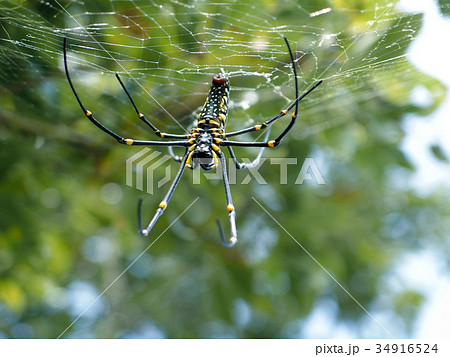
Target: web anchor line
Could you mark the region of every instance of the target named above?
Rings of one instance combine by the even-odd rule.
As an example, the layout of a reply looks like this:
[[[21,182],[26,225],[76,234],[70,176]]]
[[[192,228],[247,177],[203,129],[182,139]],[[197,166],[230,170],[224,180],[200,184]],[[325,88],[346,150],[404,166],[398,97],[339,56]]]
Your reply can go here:
[[[179,214],[177,218],[173,220],[167,228],[155,239],[126,267],[94,300],[77,316],[77,318],[56,338],[59,339],[80,319],[99,299],[119,280],[138,260],[152,247],[152,245],[158,241],[160,237],[164,235],[166,231],[182,217],[199,198],[198,196],[181,214]]]

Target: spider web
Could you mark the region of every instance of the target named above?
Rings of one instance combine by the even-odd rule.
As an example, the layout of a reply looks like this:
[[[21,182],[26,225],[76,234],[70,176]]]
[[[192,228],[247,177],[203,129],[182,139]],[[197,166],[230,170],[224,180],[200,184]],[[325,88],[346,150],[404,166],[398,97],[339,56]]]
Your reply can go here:
[[[98,134],[98,130],[82,116],[63,74],[63,38],[68,40],[68,63],[73,81],[85,105],[108,127],[124,136],[140,139],[155,138],[142,132],[145,127],[136,117],[133,121],[133,109],[114,75],[119,73],[140,109],[163,131],[181,133],[188,129],[204,102],[213,75],[224,71],[230,79],[232,89],[228,125],[230,131],[261,122],[276,114],[295,99],[294,79],[288,53],[283,36],[289,40],[297,66],[300,91],[305,91],[321,78],[325,82],[301,103],[301,120],[286,137],[286,141],[313,138],[326,131],[358,120],[353,113],[358,101],[381,103],[373,97],[381,97],[388,106],[393,103],[407,106],[411,104],[410,89],[425,79],[408,61],[404,51],[417,38],[422,15],[402,12],[398,1],[379,1],[369,10],[359,8],[350,1],[239,1],[226,0],[212,1],[87,0],[11,1],[0,0],[0,92],[27,86],[41,98],[58,89],[67,96],[52,94],[67,105],[51,104],[58,116],[58,126],[74,128],[69,135],[83,131]],[[33,102],[27,98],[17,98],[23,108],[33,109]],[[74,113],[63,112],[58,108],[73,108]],[[270,197],[273,207],[278,202]],[[51,113],[44,113],[48,122]],[[12,110],[5,105],[3,112]],[[106,138],[99,145],[106,146]]]
[[[223,1],[137,1],[111,0],[102,2],[60,1],[41,2],[33,8],[21,2],[0,1],[1,18],[8,26],[22,30],[23,36],[12,38],[4,25],[0,61],[0,78],[6,82],[20,69],[20,61],[27,61],[30,56],[41,58],[43,68],[48,72],[62,71],[62,39],[67,36],[69,45],[69,65],[74,82],[87,106],[105,116],[112,115],[111,102],[91,99],[109,95],[130,113],[132,109],[113,74],[117,72],[121,75],[142,111],[163,124],[163,130],[184,131],[191,125],[195,114],[203,103],[212,76],[220,71],[228,74],[232,87],[232,98],[229,125],[234,130],[267,119],[295,99],[294,80],[283,35],[289,39],[297,65],[300,90],[304,91],[316,81],[323,78],[326,84],[302,103],[301,110],[306,113],[302,130],[296,130],[291,134],[295,138],[300,139],[352,120],[351,116],[342,114],[350,106],[348,91],[361,91],[360,98],[370,100],[375,91],[367,89],[367,83],[385,87],[387,78],[390,82],[414,80],[414,72],[406,71],[409,65],[404,57],[404,49],[415,37],[421,16],[399,13],[396,1],[380,2],[369,11],[339,6],[327,7],[326,1],[305,5],[293,0],[283,1],[283,5],[274,3]],[[332,27],[345,17],[353,21],[351,32]],[[325,110],[336,114],[320,120],[311,120],[315,112]],[[270,114],[257,108],[260,101],[273,103],[273,110]],[[48,60],[58,58],[60,66],[56,69],[48,65]],[[35,68],[36,73],[29,73],[30,77],[43,75],[40,68]],[[125,131],[141,124],[129,123]],[[367,76],[369,68],[375,75]]]

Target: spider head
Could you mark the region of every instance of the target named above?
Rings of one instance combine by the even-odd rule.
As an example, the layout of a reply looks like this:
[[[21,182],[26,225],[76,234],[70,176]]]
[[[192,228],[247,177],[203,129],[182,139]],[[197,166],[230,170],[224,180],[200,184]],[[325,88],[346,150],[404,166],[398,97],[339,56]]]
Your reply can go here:
[[[216,166],[215,157],[213,153],[211,148],[212,140],[211,136],[207,133],[202,133],[197,140],[196,146],[192,154],[193,168],[197,167],[199,165],[203,169],[208,171],[212,169]]]
[[[216,86],[219,86],[228,85],[229,81],[228,77],[224,74],[223,73],[219,73],[213,77],[212,84]]]

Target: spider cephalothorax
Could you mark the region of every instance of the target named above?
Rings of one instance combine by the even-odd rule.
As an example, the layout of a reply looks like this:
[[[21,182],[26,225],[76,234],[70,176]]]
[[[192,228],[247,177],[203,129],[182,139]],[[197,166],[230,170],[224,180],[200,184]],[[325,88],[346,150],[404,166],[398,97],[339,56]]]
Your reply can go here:
[[[178,139],[173,141],[157,141],[126,139],[106,127],[94,118],[92,112],[86,109],[82,103],[73,85],[68,72],[66,46],[66,39],[64,39],[64,66],[67,79],[76,99],[87,118],[96,126],[122,144],[129,145],[152,146],[164,146],[169,148],[169,152],[174,159],[182,164],[168,192],[160,204],[153,218],[145,229],[141,228],[140,213],[141,201],[139,201],[139,231],[143,236],[147,236],[160,216],[163,214],[186,167],[194,169],[198,165],[205,170],[210,170],[217,167],[219,160],[222,167],[222,176],[224,184],[229,218],[231,229],[231,237],[226,242],[220,223],[218,222],[221,237],[223,244],[229,247],[237,244],[236,215],[232,200],[230,186],[227,175],[225,156],[220,147],[227,147],[231,157],[238,170],[248,168],[258,165],[264,147],[276,147],[295,124],[299,108],[299,102],[323,81],[318,82],[301,96],[299,94],[295,61],[288,40],[284,38],[289,52],[295,83],[295,101],[284,110],[265,122],[254,126],[232,132],[225,132],[228,113],[228,106],[230,86],[228,78],[225,74],[217,74],[213,78],[208,96],[198,116],[197,126],[191,130],[189,134],[167,134],[160,131],[140,112],[118,74],[116,76],[140,119],[153,130],[158,137],[168,139]],[[231,141],[227,138],[255,131],[267,129],[273,122],[287,114],[287,113],[295,107],[291,120],[282,133],[273,140],[268,140],[269,129],[263,142],[249,142]],[[251,164],[240,163],[233,152],[232,146],[251,147],[260,147],[261,149],[256,159]],[[172,147],[186,147],[184,157],[177,157],[173,152]]]
[[[212,134],[201,129],[202,130],[199,134],[195,142],[189,149],[190,153],[187,160],[186,165],[189,168],[193,169],[199,166],[203,169],[208,171],[213,169],[217,167],[218,163],[218,158],[215,150],[213,149],[218,149],[217,145],[213,145],[213,139]]]

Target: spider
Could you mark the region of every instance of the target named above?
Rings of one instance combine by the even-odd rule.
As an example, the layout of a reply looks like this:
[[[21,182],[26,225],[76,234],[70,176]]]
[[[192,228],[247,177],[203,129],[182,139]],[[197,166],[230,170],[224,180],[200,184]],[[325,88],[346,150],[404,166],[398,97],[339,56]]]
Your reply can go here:
[[[98,128],[114,138],[118,143],[130,146],[165,146],[169,148],[169,152],[174,160],[181,163],[179,170],[166,195],[159,205],[153,218],[145,229],[141,226],[141,199],[138,204],[138,223],[139,231],[142,236],[148,236],[153,227],[166,208],[186,168],[194,169],[199,166],[204,170],[208,171],[217,167],[220,160],[222,175],[225,191],[228,215],[231,229],[231,237],[226,241],[220,221],[216,220],[223,245],[230,248],[237,243],[236,214],[232,199],[226,167],[226,159],[220,147],[227,147],[233,162],[238,170],[257,166],[264,148],[268,147],[273,148],[279,145],[282,140],[295,124],[298,114],[299,102],[321,84],[322,79],[299,97],[299,92],[296,68],[294,58],[288,40],[284,37],[289,54],[295,81],[295,94],[296,100],[276,115],[263,123],[232,132],[225,132],[228,113],[228,107],[230,87],[229,80],[225,74],[218,74],[213,77],[208,96],[199,114],[196,127],[192,128],[189,134],[177,134],[163,133],[140,112],[117,72],[116,77],[131,103],[139,118],[154,131],[157,136],[163,139],[177,139],[172,141],[158,141],[138,140],[122,137],[106,127],[95,119],[91,111],[85,108],[72,83],[67,66],[67,41],[65,37],[63,48],[65,73],[69,84],[77,101],[86,117]],[[261,147],[259,153],[254,161],[250,163],[240,163],[233,150],[234,146],[241,147]],[[276,139],[268,140],[271,124],[288,113],[295,107],[291,120],[282,133]],[[238,136],[250,132],[263,130],[268,128],[264,142],[244,142],[227,140],[228,138]],[[183,157],[175,156],[172,147],[186,147]]]

